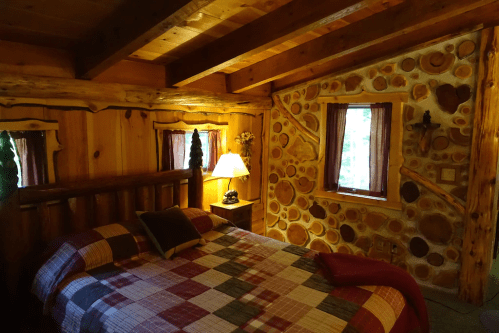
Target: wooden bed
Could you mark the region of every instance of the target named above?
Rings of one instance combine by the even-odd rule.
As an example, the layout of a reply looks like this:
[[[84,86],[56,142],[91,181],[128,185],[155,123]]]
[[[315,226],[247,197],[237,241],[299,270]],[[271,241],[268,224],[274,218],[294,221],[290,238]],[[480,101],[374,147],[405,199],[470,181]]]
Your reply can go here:
[[[202,169],[192,169],[90,180],[82,182],[27,187],[17,190],[3,206],[1,240],[3,247],[3,268],[11,304],[22,321],[32,319],[46,331],[54,330],[55,324],[65,332],[81,331],[146,332],[231,332],[236,331],[337,332],[352,330],[360,332],[389,332],[404,315],[407,308],[404,296],[394,288],[379,286],[333,287],[322,274],[314,259],[317,252],[262,236],[225,224],[202,234],[208,244],[182,251],[173,259],[162,259],[150,244],[141,252],[138,239],[147,240],[146,234],[133,236],[139,250],[133,257],[116,260],[112,248],[110,263],[90,267],[83,247],[73,249],[69,256],[75,255],[84,269],[61,272],[70,260],[59,262],[67,254],[62,247],[93,237],[99,232],[125,228],[130,221],[125,211],[158,210],[182,203],[182,184],[187,180],[187,207],[202,208]],[[40,255],[48,243],[67,235],[45,262],[39,262]],[[59,278],[49,289],[42,289],[52,282],[52,276]],[[102,205],[103,198],[114,204]],[[85,248],[97,243],[87,243]]]

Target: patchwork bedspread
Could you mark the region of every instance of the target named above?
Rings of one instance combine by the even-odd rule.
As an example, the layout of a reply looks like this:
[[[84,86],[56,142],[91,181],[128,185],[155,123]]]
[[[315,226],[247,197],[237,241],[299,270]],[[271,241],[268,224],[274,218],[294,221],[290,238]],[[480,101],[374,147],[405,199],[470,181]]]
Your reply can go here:
[[[405,300],[401,293],[389,287],[377,286],[347,287],[336,288],[330,285],[321,273],[313,259],[315,251],[281,242],[229,226],[223,226],[202,235],[208,240],[206,245],[184,251],[172,260],[165,260],[154,252],[146,252],[132,258],[108,264],[69,276],[57,288],[51,313],[64,332],[188,332],[192,333],[229,332],[291,332],[296,333],[321,332],[358,332],[381,333],[390,331],[405,304]]]

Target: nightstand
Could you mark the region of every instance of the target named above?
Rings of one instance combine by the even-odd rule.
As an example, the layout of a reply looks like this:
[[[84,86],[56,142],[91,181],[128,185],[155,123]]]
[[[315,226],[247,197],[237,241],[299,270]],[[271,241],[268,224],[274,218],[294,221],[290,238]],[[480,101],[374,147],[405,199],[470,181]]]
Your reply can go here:
[[[253,203],[247,201],[241,200],[237,203],[233,204],[224,204],[221,202],[215,203],[210,205],[211,209],[211,212],[234,223],[238,227],[246,230],[251,231],[252,219],[252,207]]]

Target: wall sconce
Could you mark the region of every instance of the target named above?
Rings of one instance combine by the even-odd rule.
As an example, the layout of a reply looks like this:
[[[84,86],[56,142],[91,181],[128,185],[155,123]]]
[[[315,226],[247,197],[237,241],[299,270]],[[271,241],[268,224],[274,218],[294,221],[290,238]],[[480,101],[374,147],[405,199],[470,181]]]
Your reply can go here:
[[[441,124],[431,123],[430,110],[426,110],[423,116],[423,122],[414,124],[413,127],[421,130],[420,139],[418,145],[419,150],[424,157],[428,154],[432,141],[432,135],[435,129],[439,128]]]

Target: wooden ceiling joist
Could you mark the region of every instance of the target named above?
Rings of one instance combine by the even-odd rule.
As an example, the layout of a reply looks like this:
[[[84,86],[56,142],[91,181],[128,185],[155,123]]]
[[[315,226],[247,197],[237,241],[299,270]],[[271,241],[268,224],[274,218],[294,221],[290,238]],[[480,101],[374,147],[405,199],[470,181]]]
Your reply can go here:
[[[325,62],[363,49],[373,45],[389,41],[397,37],[402,36],[422,28],[434,25],[439,22],[497,1],[493,0],[430,0],[426,1],[414,0],[408,0],[403,3],[344,27],[301,45],[228,75],[229,88],[233,92],[239,93],[267,82],[272,81]]]
[[[269,97],[264,97],[212,92],[203,90],[168,88],[157,89],[141,86],[110,83],[101,83],[92,81],[60,78],[54,78],[4,73],[0,73],[0,97],[13,98],[40,99],[81,100],[109,106],[127,106],[176,105],[242,109],[270,109],[273,103]]]
[[[167,67],[167,75],[168,85],[183,86],[217,71],[235,64],[243,60],[288,40],[325,25],[368,7],[372,4],[381,0],[354,0],[334,1],[312,0],[294,0],[224,36],[196,51],[171,63]]]
[[[177,25],[182,24],[190,16],[215,0],[188,0],[166,1],[146,0],[138,1],[132,0],[126,2],[99,26],[94,31],[90,36],[80,43],[75,51],[76,59],[76,72],[78,78],[91,79],[116,63],[147,44],[151,41]]]
[[[273,82],[273,86],[275,91],[283,90],[301,83],[320,78],[326,75],[339,74],[376,63],[396,56],[402,54],[427,47],[434,44],[443,42],[455,37],[485,28],[499,25],[499,0],[493,3],[442,21],[436,24],[419,29],[407,34],[399,36],[379,44],[375,44],[371,46],[337,58],[324,63],[279,79]]]

